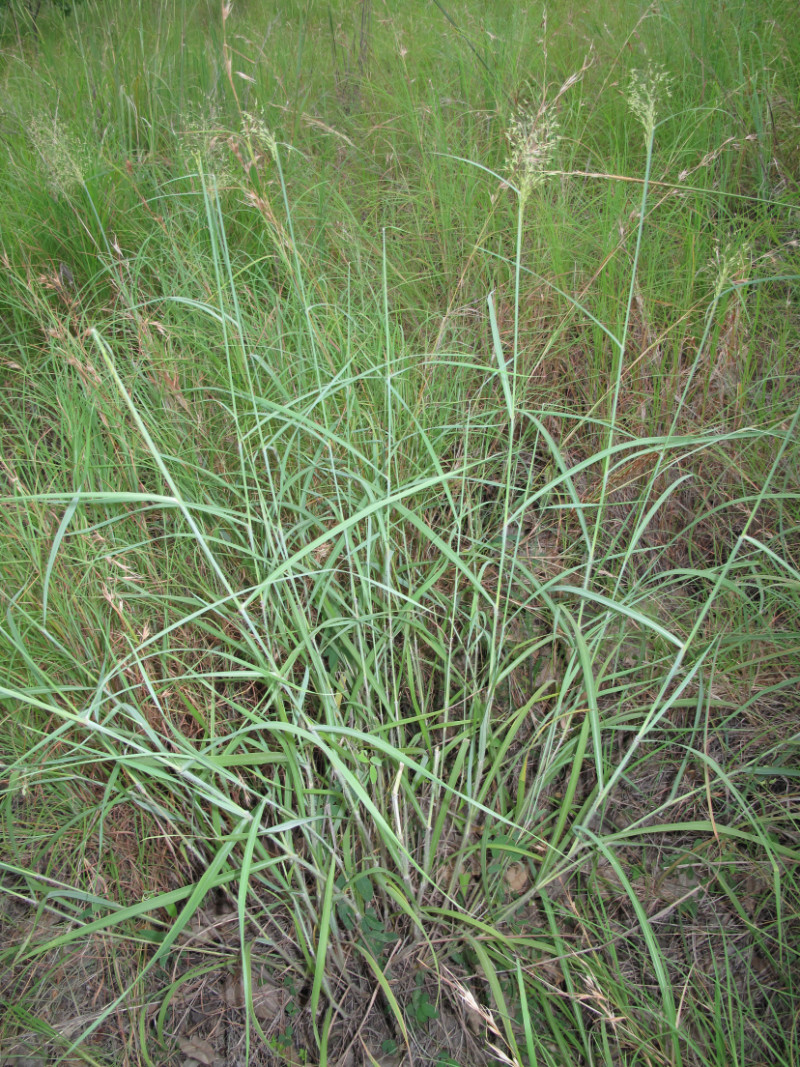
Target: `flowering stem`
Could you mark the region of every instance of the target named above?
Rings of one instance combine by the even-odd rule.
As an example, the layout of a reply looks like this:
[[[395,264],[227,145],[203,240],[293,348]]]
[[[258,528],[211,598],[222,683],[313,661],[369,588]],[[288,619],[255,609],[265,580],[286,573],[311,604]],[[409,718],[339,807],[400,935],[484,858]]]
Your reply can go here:
[[[596,546],[603,518],[611,460],[611,450],[614,442],[617,414],[633,303],[634,301],[648,195],[653,152],[655,127],[651,126],[647,131],[646,162],[635,249],[631,271],[631,278],[623,328],[618,343],[614,389],[609,422],[600,499],[596,518],[591,550],[587,566],[585,586],[588,586]]]
[[[491,681],[487,695],[486,708],[487,715],[493,699],[497,681],[497,663],[498,649],[502,647],[507,618],[507,600],[504,594],[506,572],[509,565],[512,572],[517,549],[515,543],[510,564],[508,538],[511,512],[514,499],[514,475],[516,415],[518,395],[519,319],[519,297],[520,287],[522,228],[527,195],[526,191],[521,191],[518,201],[517,233],[515,265],[514,326],[511,379],[510,390],[506,381],[505,391],[508,414],[507,447],[505,460],[503,518],[497,572],[497,583],[493,616],[489,671]],[[484,732],[482,728],[479,751],[477,778],[481,777],[485,752]],[[498,360],[502,360],[501,373],[506,363],[502,351],[498,332],[496,341]]]
[[[617,341],[617,352],[614,388],[603,467],[602,484],[584,578],[584,588],[589,589],[596,554],[606,508],[607,493],[618,406],[625,360],[627,341],[639,262],[648,194],[648,186],[652,162],[655,126],[651,125],[647,130],[645,179],[643,185],[636,244],[631,272],[631,279],[624,323],[621,335]],[[592,731],[597,782],[601,794],[604,788],[604,772],[599,733]],[[581,604],[578,617],[580,627],[583,617],[585,604]]]
[[[513,409],[515,413],[517,400],[518,362],[519,354],[519,325],[520,311],[519,306],[521,263],[521,252],[523,220],[527,197],[523,191],[519,196],[518,203],[517,234],[515,264],[514,320],[513,358],[512,371],[512,387]]]

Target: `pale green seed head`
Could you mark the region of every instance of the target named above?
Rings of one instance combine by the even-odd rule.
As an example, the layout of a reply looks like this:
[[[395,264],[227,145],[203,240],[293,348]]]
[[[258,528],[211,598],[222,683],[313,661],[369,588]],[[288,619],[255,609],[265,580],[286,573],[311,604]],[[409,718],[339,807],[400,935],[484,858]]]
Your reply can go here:
[[[519,189],[521,201],[525,203],[533,190],[543,184],[552,165],[560,138],[558,131],[559,126],[551,107],[544,106],[537,111],[530,110],[518,113],[513,119],[507,133],[510,149],[508,170]]]
[[[40,114],[33,116],[28,123],[27,132],[31,144],[43,161],[49,187],[54,194],[69,194],[75,192],[84,182],[85,173],[90,164],[90,152],[87,144],[79,139],[55,116]]]
[[[184,116],[183,127],[180,132],[179,143],[183,153],[188,158],[198,158],[201,162],[205,173],[214,177],[219,187],[227,187],[235,182],[235,170],[232,165],[231,152],[227,142],[222,121],[213,107],[204,112],[189,112]]]
[[[672,78],[662,65],[650,62],[644,71],[636,70],[631,71],[626,97],[630,110],[642,124],[648,140],[653,136],[660,102],[670,98],[672,94]]]
[[[249,112],[242,112],[242,132],[245,137],[249,138],[254,147],[268,153],[275,160],[277,153],[277,144],[275,136],[268,127],[262,115]]]
[[[712,268],[716,275],[714,292],[717,300],[732,283],[743,281],[748,275],[752,262],[751,248],[749,243],[735,245],[732,241],[716,250]]]

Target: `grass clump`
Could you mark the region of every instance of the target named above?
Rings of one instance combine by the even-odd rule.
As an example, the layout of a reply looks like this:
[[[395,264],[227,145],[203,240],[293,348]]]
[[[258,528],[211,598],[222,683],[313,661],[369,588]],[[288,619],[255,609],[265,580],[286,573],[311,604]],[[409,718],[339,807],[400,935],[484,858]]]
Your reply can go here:
[[[185,3],[121,6],[88,0],[67,17],[43,12],[35,38],[3,22],[3,202],[0,208],[0,343],[3,438],[0,784],[2,1052],[13,1062],[342,1064],[705,1064],[794,1063],[798,934],[797,760],[798,610],[796,61],[778,32],[792,17],[789,5],[678,5],[669,15],[631,5],[534,20],[516,4],[379,12],[367,2],[291,12]]]

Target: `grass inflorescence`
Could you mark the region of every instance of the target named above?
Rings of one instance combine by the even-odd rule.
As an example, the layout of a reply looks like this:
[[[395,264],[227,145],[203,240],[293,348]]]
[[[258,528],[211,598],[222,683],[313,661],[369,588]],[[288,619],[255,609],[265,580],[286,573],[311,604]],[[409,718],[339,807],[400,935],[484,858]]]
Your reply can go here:
[[[69,12],[43,7],[34,26],[14,4],[2,8],[0,287],[2,602],[0,606],[0,1062],[38,1063],[673,1065],[796,1064],[800,933],[797,700],[800,677],[800,487],[798,483],[798,64],[790,2],[592,5],[542,13],[516,3],[291,5],[85,0]]]

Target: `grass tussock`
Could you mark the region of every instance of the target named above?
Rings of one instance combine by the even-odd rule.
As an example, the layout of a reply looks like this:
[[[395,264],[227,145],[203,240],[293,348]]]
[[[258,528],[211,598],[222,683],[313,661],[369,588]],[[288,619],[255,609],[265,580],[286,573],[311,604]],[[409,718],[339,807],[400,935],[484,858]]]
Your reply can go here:
[[[43,7],[34,26],[15,3],[0,10],[4,198],[0,204],[1,589],[0,620],[0,1063],[356,1065],[735,1065],[796,1063],[800,892],[797,794],[800,568],[798,461],[798,65],[789,3],[580,6],[534,14],[525,4],[293,5],[83,1],[70,13]]]

